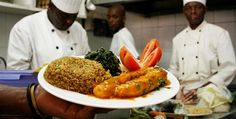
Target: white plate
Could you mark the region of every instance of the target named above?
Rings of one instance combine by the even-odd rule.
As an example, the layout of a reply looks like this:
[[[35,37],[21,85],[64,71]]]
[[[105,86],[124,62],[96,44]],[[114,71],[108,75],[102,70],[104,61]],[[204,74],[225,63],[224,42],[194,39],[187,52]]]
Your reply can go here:
[[[204,116],[211,115],[213,113],[210,109],[207,113],[195,114],[187,114],[187,116]]]
[[[53,95],[60,98],[65,100],[68,101],[79,104],[84,105],[95,107],[105,108],[116,109],[122,109],[135,108],[153,105],[156,104],[163,102],[175,96],[180,86],[178,81],[174,75],[169,72],[168,73],[168,79],[169,79],[171,83],[168,87],[169,88],[164,87],[158,90],[153,91],[146,95],[135,98],[129,99],[104,99],[98,98],[94,96],[82,94],[77,92],[67,90],[56,87],[50,84],[45,80],[43,75],[45,71],[47,66],[44,66],[40,71],[38,75],[38,80],[40,85],[47,91]]]
[[[200,111],[205,113],[187,113],[187,116],[203,116],[210,115],[214,112],[210,109],[206,108],[200,108],[196,107],[192,106],[194,107],[186,107],[188,108],[192,108],[198,110],[202,110]]]
[[[201,114],[188,114],[186,115],[190,117],[197,116],[204,116],[211,115],[213,113],[211,112],[207,113]]]

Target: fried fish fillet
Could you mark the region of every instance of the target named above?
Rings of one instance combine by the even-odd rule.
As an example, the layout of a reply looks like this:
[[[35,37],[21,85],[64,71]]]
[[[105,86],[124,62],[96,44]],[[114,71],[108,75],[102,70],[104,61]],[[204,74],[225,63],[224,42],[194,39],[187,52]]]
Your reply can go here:
[[[120,98],[128,98],[140,96],[146,94],[155,89],[161,86],[164,86],[168,84],[167,76],[167,72],[160,68],[155,68],[151,67],[153,68],[146,68],[131,72],[124,73],[119,76],[113,77],[96,86],[93,91],[93,92],[96,97],[103,98],[115,98],[113,97]]]

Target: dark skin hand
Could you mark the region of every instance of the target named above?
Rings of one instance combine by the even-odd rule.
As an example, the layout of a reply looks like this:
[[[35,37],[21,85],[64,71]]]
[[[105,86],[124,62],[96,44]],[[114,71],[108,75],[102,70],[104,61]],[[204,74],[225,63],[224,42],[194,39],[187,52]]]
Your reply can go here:
[[[198,2],[190,2],[186,4],[183,8],[183,12],[187,19],[191,28],[194,29],[195,29],[203,22],[205,13],[206,13],[207,7],[202,4]]]
[[[65,101],[54,96],[46,92],[41,86],[37,86],[35,93],[36,101],[38,107],[41,112],[47,115],[51,115],[59,117],[65,119],[93,119],[96,113],[105,113],[111,111],[112,111],[112,109],[108,109],[98,108],[81,105],[76,104]]]
[[[41,86],[37,86],[35,90],[35,101],[39,111],[43,114],[46,115],[58,117],[64,119],[93,119],[96,112],[97,113],[104,113],[112,110],[108,109],[104,109],[80,105],[68,102],[64,100],[58,98],[50,94],[44,90]],[[15,87],[11,86],[3,85],[0,84],[0,94],[1,92],[0,99],[0,114],[2,115],[6,114],[7,115],[12,115],[14,118],[14,115],[19,115],[27,117],[33,117],[34,114],[32,112],[29,106],[29,101],[27,98],[27,91],[26,87]]]
[[[64,101],[64,100],[57,98],[54,96],[48,93],[39,86],[36,89],[35,93],[36,101],[38,107],[41,112],[47,115],[51,115],[63,118],[64,119],[93,119],[95,115],[96,109],[97,108],[80,105],[79,105]]]
[[[195,104],[197,100],[197,90],[195,89],[191,90],[184,94],[183,89],[184,91],[184,87],[182,87],[177,94],[176,97],[177,100],[181,100],[184,104]]]
[[[177,101],[178,100],[180,100],[185,104],[196,104],[198,99],[197,94],[197,89],[194,89],[190,90],[186,93],[184,93],[184,87],[181,87],[179,91],[176,96]],[[201,87],[204,87],[210,84],[212,82],[209,82],[205,84]]]

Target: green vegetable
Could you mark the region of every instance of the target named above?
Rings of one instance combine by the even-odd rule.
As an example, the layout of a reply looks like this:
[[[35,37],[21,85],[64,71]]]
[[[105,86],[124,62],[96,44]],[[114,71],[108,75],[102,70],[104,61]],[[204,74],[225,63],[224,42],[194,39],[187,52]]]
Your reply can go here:
[[[165,79],[158,79],[158,83],[160,84],[160,87],[162,87],[166,85],[166,83]]]
[[[99,48],[101,49],[96,49],[98,50],[88,52],[85,56],[85,60],[86,59],[94,60],[102,64],[105,69],[110,71],[110,72],[112,76],[116,76],[120,74],[121,73],[120,66],[120,62],[118,58],[110,51],[105,50],[104,48]]]
[[[133,108],[135,109],[131,109],[131,113],[129,118],[127,119],[153,119],[150,115],[149,117],[148,110],[143,109],[139,108]]]

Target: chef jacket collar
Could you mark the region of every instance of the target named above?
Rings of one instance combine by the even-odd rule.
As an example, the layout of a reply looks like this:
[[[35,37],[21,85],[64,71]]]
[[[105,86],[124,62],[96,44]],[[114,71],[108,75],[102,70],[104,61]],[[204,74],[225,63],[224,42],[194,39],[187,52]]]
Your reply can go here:
[[[202,31],[203,28],[207,22],[205,20],[195,29],[194,30],[201,31]],[[193,29],[192,30],[190,26],[188,26],[186,30],[186,32],[191,31],[193,30]]]
[[[48,28],[50,28],[52,33],[58,31],[63,32],[68,34],[72,33],[70,31],[70,28],[69,28],[66,30],[60,30],[55,27],[53,25]]]

